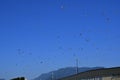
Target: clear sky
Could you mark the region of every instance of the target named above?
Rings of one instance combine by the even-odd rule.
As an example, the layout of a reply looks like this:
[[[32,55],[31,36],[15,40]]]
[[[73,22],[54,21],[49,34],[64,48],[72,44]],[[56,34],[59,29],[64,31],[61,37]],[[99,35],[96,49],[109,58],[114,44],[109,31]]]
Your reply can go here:
[[[120,0],[0,0],[0,78],[4,78],[9,79],[20,76],[26,76],[29,80],[38,76],[42,73],[44,73],[61,68],[71,66],[75,66],[75,59],[78,58],[79,62],[79,67],[93,67],[97,66],[110,67],[116,67],[120,66]]]

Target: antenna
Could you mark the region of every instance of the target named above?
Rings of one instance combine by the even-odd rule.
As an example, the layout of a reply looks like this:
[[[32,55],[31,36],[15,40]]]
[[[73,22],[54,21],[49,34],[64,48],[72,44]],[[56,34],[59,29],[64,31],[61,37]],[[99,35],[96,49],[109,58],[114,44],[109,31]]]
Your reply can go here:
[[[76,58],[76,74],[78,74],[78,58]]]
[[[76,58],[76,76],[78,73],[78,58]],[[77,80],[77,75],[75,79],[76,80]]]
[[[54,73],[52,72],[51,76],[52,80],[54,80]]]

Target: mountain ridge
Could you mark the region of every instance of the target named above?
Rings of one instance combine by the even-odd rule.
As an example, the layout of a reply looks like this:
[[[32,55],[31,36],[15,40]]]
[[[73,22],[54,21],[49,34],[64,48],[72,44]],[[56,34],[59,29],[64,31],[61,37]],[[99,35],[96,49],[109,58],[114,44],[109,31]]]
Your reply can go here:
[[[51,71],[47,73],[44,73],[37,77],[31,80],[52,80],[52,78],[55,79],[57,79],[69,76],[76,74],[76,67],[64,67],[66,68],[61,68],[54,71]],[[82,72],[90,70],[100,69],[101,68],[105,68],[103,67],[79,67],[78,70],[79,73]]]

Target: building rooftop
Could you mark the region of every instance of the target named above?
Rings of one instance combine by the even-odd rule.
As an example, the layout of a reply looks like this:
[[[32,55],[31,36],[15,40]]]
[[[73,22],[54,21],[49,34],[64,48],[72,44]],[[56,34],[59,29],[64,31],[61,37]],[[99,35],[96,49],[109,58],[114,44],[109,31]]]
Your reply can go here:
[[[83,72],[70,76],[59,79],[59,80],[64,79],[72,78],[76,77],[83,78],[89,78],[96,77],[109,76],[120,75],[120,67],[114,67],[112,68],[103,68],[92,70],[87,71]]]

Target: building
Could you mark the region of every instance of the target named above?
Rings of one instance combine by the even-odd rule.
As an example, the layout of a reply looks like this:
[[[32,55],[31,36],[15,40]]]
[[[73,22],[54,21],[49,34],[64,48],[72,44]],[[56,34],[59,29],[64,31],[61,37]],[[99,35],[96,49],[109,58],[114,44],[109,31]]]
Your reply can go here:
[[[24,77],[17,77],[19,78],[14,78],[10,80],[28,80]]]
[[[112,68],[105,68],[93,70],[91,70],[80,73],[70,76],[59,79],[57,80],[120,80],[120,67],[116,67]]]

